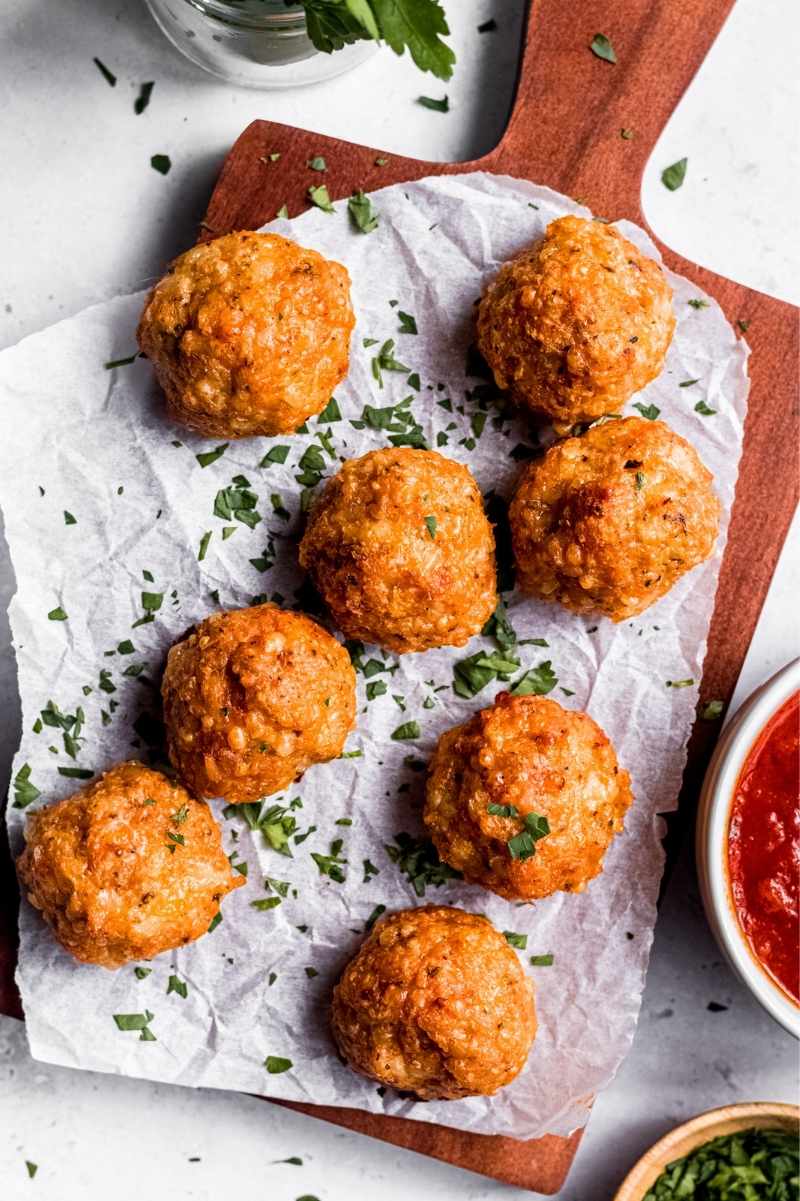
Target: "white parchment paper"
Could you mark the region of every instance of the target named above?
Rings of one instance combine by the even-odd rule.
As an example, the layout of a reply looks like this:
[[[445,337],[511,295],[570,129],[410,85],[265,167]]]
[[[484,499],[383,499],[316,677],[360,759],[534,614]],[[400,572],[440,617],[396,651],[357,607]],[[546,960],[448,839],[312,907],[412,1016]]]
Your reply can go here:
[[[457,881],[428,891],[424,899],[483,912],[500,928],[528,935],[522,964],[535,977],[540,1028],[527,1068],[495,1098],[424,1104],[378,1089],[339,1063],[328,1032],[327,1007],[333,981],[362,939],[365,923],[377,904],[397,908],[422,903],[384,849],[400,830],[420,837],[421,766],[441,732],[492,701],[498,682],[468,700],[453,694],[453,665],[493,641],[479,636],[467,647],[395,658],[367,648],[362,661],[375,658],[391,669],[373,675],[387,690],[369,701],[361,674],[358,726],[347,747],[362,754],[313,769],[282,801],[299,797],[298,830],[316,829],[285,859],[217,805],[227,848],[248,864],[248,883],[223,903],[224,922],[195,945],[153,960],[149,976],[79,965],[60,949],[30,905],[22,903],[18,978],[33,1056],[69,1066],[366,1109],[520,1138],[570,1131],[587,1119],[586,1101],[611,1079],[633,1038],[651,940],[662,860],[657,813],[675,808],[739,460],[747,396],[746,351],[716,304],[673,275],[678,326],[664,373],[637,397],[693,443],[715,477],[725,516],[715,555],[639,619],[618,627],[509,594],[509,614],[520,639],[547,639],[519,649],[523,670],[549,659],[559,678],[553,698],[589,713],[605,728],[632,777],[636,800],[599,876],[581,896],[560,895],[522,907]],[[348,265],[357,319],[349,377],[336,394],[341,417],[293,437],[241,440],[204,468],[195,457],[216,447],[169,424],[146,361],[106,370],[103,363],[131,355],[143,294],[119,298],[37,334],[0,356],[4,435],[0,451],[0,496],[19,589],[10,609],[23,709],[23,741],[14,765],[41,793],[35,804],[67,795],[80,785],[57,768],[103,770],[122,758],[148,755],[132,724],[156,699],[161,663],[170,643],[217,605],[240,606],[263,594],[297,604],[302,455],[315,444],[329,475],[342,459],[388,444],[392,430],[359,427],[365,405],[388,407],[411,395],[410,410],[428,445],[469,465],[483,490],[508,495],[532,433],[523,418],[498,413],[465,370],[474,302],[487,278],[559,215],[588,212],[564,196],[512,179],[473,173],[394,186],[372,195],[381,225],[367,236],[352,229],[344,202],[271,227]],[[240,475],[258,497],[256,527],[215,515],[215,497]],[[82,706],[86,719],[76,761],[66,753],[60,728],[33,726],[49,699],[67,714]],[[320,874],[310,852],[326,853],[338,837],[346,863],[344,884]],[[117,1029],[112,1014],[147,1011],[156,1042]],[[406,371],[385,371],[380,389],[370,363],[388,338]],[[292,887],[276,909],[256,911],[268,875]],[[12,850],[21,848],[24,812],[8,806]],[[154,620],[143,624],[143,592],[164,594]],[[394,742],[390,734],[406,721],[419,722],[420,738]],[[270,1076],[263,1065],[268,1055],[291,1059],[291,1070]],[[623,222],[622,230],[648,253],[657,253],[642,230]],[[272,446],[289,446],[285,462],[260,465]],[[401,310],[416,317],[418,335],[399,332]],[[186,996],[166,991],[171,974],[186,983]],[[528,957],[550,953],[553,966],[531,968]],[[380,870],[364,883],[364,859]],[[60,606],[67,620],[47,619]],[[702,399],[714,414],[694,411]],[[676,690],[666,681],[695,681]]]

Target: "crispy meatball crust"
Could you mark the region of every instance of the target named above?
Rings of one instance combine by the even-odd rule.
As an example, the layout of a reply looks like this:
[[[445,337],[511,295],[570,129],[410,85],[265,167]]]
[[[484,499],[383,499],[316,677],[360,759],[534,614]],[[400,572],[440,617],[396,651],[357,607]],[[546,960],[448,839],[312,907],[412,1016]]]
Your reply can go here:
[[[480,491],[468,468],[433,451],[400,448],[377,450],[347,462],[329,482],[312,511],[300,548],[300,560],[331,612],[335,622],[348,638],[374,643],[399,653],[463,644],[481,629],[497,604],[493,530],[484,513]]]
[[[138,327],[138,345],[152,363],[173,419],[204,435],[233,438],[294,432],[310,416],[321,411],[348,370],[350,336],[355,322],[349,294],[350,279],[345,267],[278,235],[243,231],[223,236],[193,248],[178,257],[148,296]]]
[[[623,830],[624,816],[632,800],[628,773],[619,767],[613,747],[602,729],[585,713],[569,711],[547,698],[499,693],[493,705],[441,736],[429,768],[423,820],[442,859],[470,881],[511,900],[532,901],[559,891],[579,892],[602,870],[603,857],[614,835]],[[535,852],[527,858],[513,858],[507,842],[524,831],[524,816],[533,813],[547,818],[551,832],[535,842]],[[512,806],[518,817],[489,813],[489,806]]]
[[[332,1029],[341,1054],[356,1072],[399,1090],[408,1090],[421,1099],[456,1099],[473,1095],[492,1095],[515,1078],[525,1065],[537,1028],[532,984],[503,935],[485,917],[442,906],[427,906],[395,913],[379,920],[333,990]]]
[[[23,888],[62,946],[79,960],[112,969],[174,949],[201,938],[218,912],[221,898],[245,881],[233,874],[222,846],[220,831],[208,806],[160,773],[132,761],[119,764],[75,795],[32,812],[27,820],[25,848],[16,863]]]
[[[169,758],[185,782],[200,797],[222,797],[230,803],[252,802],[289,786],[312,765],[338,757],[354,722],[356,700],[354,671],[345,647],[309,617],[266,604],[212,614],[169,651],[162,687]]]
[[[479,308],[477,327],[478,345],[501,389],[508,389],[517,404],[548,416],[562,433],[572,425],[620,410],[627,399],[660,374],[675,327],[671,289],[658,263],[644,255],[613,226],[568,215],[550,223],[543,238],[503,266],[484,292]]]
[[[524,470],[508,512],[519,586],[527,592],[581,613],[602,613],[617,622],[636,616],[669,591],[679,578],[711,555],[718,532],[720,509],[711,474],[703,465],[693,447],[662,422],[633,417],[594,425],[584,435],[559,442]]]

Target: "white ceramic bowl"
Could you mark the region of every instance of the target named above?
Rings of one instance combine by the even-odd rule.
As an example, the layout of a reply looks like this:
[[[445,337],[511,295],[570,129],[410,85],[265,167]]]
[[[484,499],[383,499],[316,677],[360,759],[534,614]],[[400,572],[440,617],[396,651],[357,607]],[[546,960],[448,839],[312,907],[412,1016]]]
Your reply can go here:
[[[730,810],[738,778],[751,749],[770,718],[800,687],[800,658],[786,666],[749,697],[723,731],[705,777],[701,793],[696,832],[696,855],[700,887],[706,914],[719,945],[734,970],[769,1014],[800,1040],[800,1009],[763,968],[754,955],[741,929],[731,898],[728,870],[728,831]]]

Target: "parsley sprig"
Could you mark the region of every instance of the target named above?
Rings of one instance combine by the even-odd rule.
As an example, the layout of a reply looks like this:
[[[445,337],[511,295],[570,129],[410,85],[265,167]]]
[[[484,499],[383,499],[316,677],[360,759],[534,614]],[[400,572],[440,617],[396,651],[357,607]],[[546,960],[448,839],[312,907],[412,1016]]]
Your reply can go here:
[[[439,0],[300,0],[305,12],[309,38],[318,50],[329,53],[361,40],[384,42],[399,56],[407,48],[417,67],[444,80],[451,78],[455,57],[454,51],[441,39],[450,32]]]

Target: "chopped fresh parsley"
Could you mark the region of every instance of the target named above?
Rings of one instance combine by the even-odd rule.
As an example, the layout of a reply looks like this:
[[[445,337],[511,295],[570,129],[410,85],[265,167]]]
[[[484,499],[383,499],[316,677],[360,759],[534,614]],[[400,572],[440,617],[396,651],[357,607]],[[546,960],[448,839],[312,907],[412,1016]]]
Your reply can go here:
[[[676,689],[680,689],[692,686],[694,683],[693,677],[677,681],[667,680],[665,683],[666,687]]]
[[[282,1057],[269,1055],[265,1060],[264,1064],[269,1074],[280,1074],[289,1070],[293,1067],[293,1063],[290,1059]]]
[[[127,357],[115,360],[111,360],[104,363],[104,369],[109,370],[132,364],[137,358],[137,352]]]
[[[704,400],[700,400],[694,405],[694,410],[701,415],[706,416],[716,415],[717,411],[710,407]]]
[[[527,948],[527,935],[518,933],[511,931],[502,931],[509,945],[517,949],[524,950]]]
[[[48,619],[52,621],[64,621],[68,620],[68,615],[64,609],[60,606],[59,606],[49,611],[47,615]]]
[[[372,373],[381,388],[383,387],[382,371],[399,372],[409,372],[410,368],[397,360],[394,356],[394,339],[388,339],[381,346],[377,356],[372,359]]]
[[[22,809],[34,802],[41,795],[40,791],[31,781],[31,768],[27,762],[20,767],[13,780],[14,795],[13,808]]]
[[[507,682],[520,665],[517,659],[512,658],[510,652],[503,654],[478,652],[456,663],[453,669],[453,691],[462,698],[472,698],[490,683],[499,678]]]
[[[437,529],[437,521],[436,517],[432,515],[424,516],[424,522],[431,540],[435,540]]]
[[[139,93],[134,103],[134,111],[136,115],[141,115],[149,105],[154,86],[154,81],[149,81],[141,84]]]
[[[415,719],[402,724],[395,729],[390,736],[393,741],[402,741],[415,740],[419,738],[421,733],[419,724]]]
[[[187,984],[174,974],[170,974],[166,991],[167,995],[174,993],[178,994],[181,998],[186,999],[188,994],[188,988]]]
[[[591,51],[599,58],[612,64],[616,64],[617,60],[613,46],[609,38],[605,35],[601,33],[596,33],[590,45]]]
[[[329,400],[325,407],[319,414],[317,418],[318,423],[323,424],[328,424],[337,422],[341,420],[341,411],[336,398],[332,396]]]
[[[352,194],[348,201],[348,212],[352,223],[357,230],[365,234],[372,232],[378,228],[379,222],[378,215],[374,212],[370,198],[361,189]]]
[[[148,1010],[143,1013],[113,1014],[113,1019],[118,1029],[125,1032],[138,1031],[140,1035],[140,1041],[156,1041],[156,1037],[152,1033],[148,1024],[154,1020],[154,1014]]]
[[[709,307],[709,303],[707,300],[700,298],[690,298],[687,302],[689,306],[697,310],[705,309]]]
[[[212,535],[212,531],[206,531],[203,535],[200,542],[198,553],[198,561],[202,561],[205,559],[207,551]]]
[[[418,897],[423,897],[427,887],[439,887],[451,879],[461,879],[460,873],[440,861],[432,842],[424,838],[415,838],[405,832],[398,832],[394,838],[394,845],[384,844],[384,848],[390,859],[408,879]]]
[[[204,468],[215,462],[224,454],[230,444],[227,442],[218,446],[213,451],[199,453],[195,455],[197,462]]]
[[[327,168],[326,162],[324,157],[320,155],[317,155],[309,159],[307,164],[308,168],[320,172],[325,172]]]
[[[261,521],[261,517],[256,508],[258,498],[251,488],[249,481],[242,475],[236,475],[229,486],[216,492],[213,511],[214,515],[226,521],[234,520],[238,521],[252,529]]]
[[[165,154],[156,154],[151,156],[150,163],[152,168],[163,175],[167,175],[171,168],[171,160],[169,156]]]
[[[477,32],[482,34],[488,32],[497,30],[497,22],[493,17],[481,23],[477,28]]]
[[[418,331],[417,324],[414,316],[398,310],[397,316],[400,322],[400,328],[399,332],[404,334],[417,335]]]
[[[529,961],[532,966],[544,967],[545,966],[551,966],[554,962],[554,956],[551,952],[545,954],[529,956]]]
[[[640,412],[642,416],[648,420],[656,420],[660,414],[660,409],[653,404],[645,405],[640,402],[635,402],[632,406]]]
[[[525,829],[507,841],[507,846],[512,859],[523,861],[534,855],[536,850],[536,842],[551,832],[548,820],[545,816],[530,812],[523,819]]]
[[[558,682],[558,678],[554,671],[550,659],[525,672],[514,684],[510,690],[511,695],[515,696],[536,695],[545,695],[552,691]]]
[[[686,175],[688,159],[685,157],[667,167],[662,171],[661,178],[662,182],[667,189],[671,191],[678,190],[682,185]]]
[[[134,967],[134,974],[138,980],[146,979],[152,972],[152,968],[147,968],[139,966]]]
[[[417,102],[424,107],[431,110],[445,113],[449,111],[450,107],[449,102],[449,97],[446,95],[440,99],[433,98],[422,95],[417,98]]]
[[[369,932],[375,923],[382,915],[386,910],[386,906],[383,904],[376,905],[367,919],[365,925],[365,932]]]
[[[752,1128],[710,1139],[684,1156],[670,1162],[645,1195],[642,1201],[712,1201],[789,1201],[796,1196],[800,1162],[797,1135],[786,1130]]]
[[[117,78],[103,62],[96,56],[92,60],[109,85],[112,87],[116,86]]]
[[[38,1170],[38,1165],[31,1161],[26,1160],[25,1163],[27,1173],[30,1179],[32,1179],[35,1177]]]
[[[287,445],[276,445],[267,452],[259,463],[259,467],[268,467],[274,463],[280,464],[284,464],[291,448]],[[323,419],[321,414],[319,420]]]
[[[312,186],[308,188],[307,195],[312,203],[323,211],[330,214],[336,212],[331,200],[328,192],[327,185]]]
[[[724,701],[715,699],[707,702],[703,707],[700,713],[701,720],[712,721],[718,720],[722,713],[724,708]]]
[[[318,868],[321,875],[326,875],[336,883],[343,883],[345,879],[345,873],[342,868],[347,864],[347,860],[340,856],[343,845],[342,839],[336,839],[331,842],[328,856],[312,851],[311,856]]]

